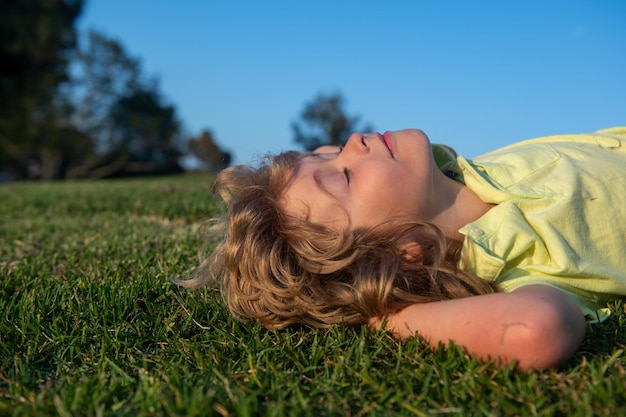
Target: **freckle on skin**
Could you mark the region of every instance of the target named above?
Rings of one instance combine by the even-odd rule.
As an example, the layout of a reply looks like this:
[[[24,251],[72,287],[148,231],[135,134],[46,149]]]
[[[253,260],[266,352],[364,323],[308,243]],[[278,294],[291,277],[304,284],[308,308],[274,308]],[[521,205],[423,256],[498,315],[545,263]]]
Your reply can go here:
[[[504,343],[504,339],[509,328],[513,326],[517,326],[528,327],[528,325],[522,322],[515,322],[513,323],[506,323],[502,325],[502,334],[500,340],[500,344],[503,345]]]

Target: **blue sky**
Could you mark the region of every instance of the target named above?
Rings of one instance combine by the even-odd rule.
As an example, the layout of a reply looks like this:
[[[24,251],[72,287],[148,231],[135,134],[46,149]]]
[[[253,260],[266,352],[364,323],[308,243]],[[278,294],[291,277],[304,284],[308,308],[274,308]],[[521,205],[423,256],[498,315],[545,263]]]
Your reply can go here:
[[[186,0],[88,0],[79,24],[82,30],[93,28],[121,41],[131,55],[139,57],[147,74],[158,77],[166,99],[176,106],[181,119],[191,134],[210,128],[220,145],[234,154],[235,162],[246,163],[265,153],[294,148],[291,127],[305,105],[319,93],[341,92],[347,100],[347,112],[373,125],[379,131],[416,127],[423,129],[434,142],[447,143],[469,157],[518,140],[552,134],[586,132],[626,123],[626,0],[567,0],[487,1],[417,0],[413,1],[291,0],[240,1]]]

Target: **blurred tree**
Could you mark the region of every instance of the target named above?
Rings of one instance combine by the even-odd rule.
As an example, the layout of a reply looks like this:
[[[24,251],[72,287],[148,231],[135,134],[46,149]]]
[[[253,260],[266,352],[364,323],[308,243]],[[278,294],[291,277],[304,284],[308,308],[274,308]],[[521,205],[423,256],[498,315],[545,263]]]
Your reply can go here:
[[[80,50],[77,56],[77,63],[73,95],[76,103],[75,120],[82,130],[88,133],[96,143],[99,150],[105,152],[117,146],[113,140],[110,113],[113,107],[120,98],[127,96],[142,88],[141,69],[139,61],[127,53],[122,45],[116,40],[94,31],[90,31],[87,35],[86,43]]]
[[[221,149],[215,142],[213,135],[210,131],[205,130],[197,137],[193,137],[188,140],[188,151],[204,164],[204,170],[212,172],[218,171],[230,165],[232,157],[230,153]]]
[[[344,109],[344,97],[339,93],[335,93],[330,95],[320,94],[312,101],[305,105],[298,122],[292,123],[292,129],[294,133],[294,141],[302,146],[309,151],[323,145],[341,145],[346,141],[351,133],[359,130],[357,125],[360,119],[358,116],[348,116]],[[374,131],[370,125],[365,125],[359,131],[367,132]]]
[[[147,133],[150,125],[155,126],[157,122],[148,119],[163,116],[170,119],[162,121],[163,125],[171,124],[176,132],[179,128],[175,116],[174,108],[163,105],[157,82],[143,77],[139,60],[129,55],[120,42],[95,31],[90,31],[87,35],[84,43],[77,53],[71,96],[74,103],[73,123],[90,138],[94,146],[94,152],[83,158],[75,160],[65,176],[72,178],[90,177],[95,178],[132,173],[152,174],[162,171],[177,171],[176,164],[166,161],[165,152],[157,149],[140,151],[137,142],[143,140],[145,146],[163,146],[162,133],[153,134]],[[143,135],[143,139],[133,136],[133,134]],[[156,160],[149,160],[148,156],[152,156]],[[160,135],[162,139],[154,139]]]
[[[143,76],[140,61],[128,54],[119,42],[96,32],[88,33],[85,44],[78,48],[74,25],[83,4],[82,0],[0,0],[0,174],[7,173],[15,179],[95,178],[115,175],[169,173],[182,171],[177,159],[182,153],[181,125],[174,106],[165,103],[156,80]]]
[[[126,173],[141,173],[148,174],[173,173],[183,171],[177,161],[182,154],[178,148],[181,141],[181,126],[174,107],[163,103],[156,85],[151,87],[140,87],[133,90],[126,96],[121,97],[112,105],[110,113],[110,119],[112,127],[112,143],[114,152],[130,155],[129,163],[125,168]]]
[[[181,168],[177,161],[181,153],[180,123],[174,107],[164,103],[156,80],[143,76],[139,60],[129,55],[119,42],[93,30],[87,37],[87,44],[79,51],[75,90],[73,95],[75,102],[75,123],[82,131],[87,133],[95,145],[96,154],[86,159],[72,171],[73,175],[97,177],[115,175],[168,173],[179,172]]]
[[[74,24],[82,9],[83,0],[0,0],[0,171],[4,170],[16,178],[39,177],[54,177],[65,161],[58,148],[70,146],[71,152],[80,153],[89,152],[89,142],[67,123],[69,112],[68,102],[58,98],[57,94],[68,79],[68,65],[70,57],[76,46],[76,35]],[[72,136],[77,140],[68,142]]]

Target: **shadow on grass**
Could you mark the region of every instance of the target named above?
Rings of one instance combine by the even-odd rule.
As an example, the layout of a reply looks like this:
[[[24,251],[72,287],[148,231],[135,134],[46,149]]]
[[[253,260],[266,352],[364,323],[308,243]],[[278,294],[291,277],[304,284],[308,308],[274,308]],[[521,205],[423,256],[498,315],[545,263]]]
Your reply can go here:
[[[580,347],[575,355],[566,365],[568,367],[576,366],[597,358],[603,360],[613,356],[618,357],[622,356],[626,346],[626,318],[625,320],[626,307],[623,301],[620,300],[609,303],[612,315],[602,323],[588,324],[585,337]]]

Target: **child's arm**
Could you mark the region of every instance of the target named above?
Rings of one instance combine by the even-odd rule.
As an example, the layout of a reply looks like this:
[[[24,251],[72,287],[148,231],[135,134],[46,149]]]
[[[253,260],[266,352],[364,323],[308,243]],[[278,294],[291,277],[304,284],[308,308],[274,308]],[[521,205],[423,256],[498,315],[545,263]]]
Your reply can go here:
[[[412,305],[395,314],[388,315],[386,327],[396,335],[402,338],[410,337],[417,333],[433,347],[437,347],[440,341],[447,344],[450,340],[461,346],[472,356],[485,359],[490,358],[508,362],[516,360],[521,369],[550,367],[558,365],[571,357],[580,345],[586,330],[586,324],[583,314],[577,306],[564,292],[546,285],[533,285],[520,288],[510,293],[498,293],[453,300]],[[380,320],[372,320],[370,324],[374,326],[380,326]]]

